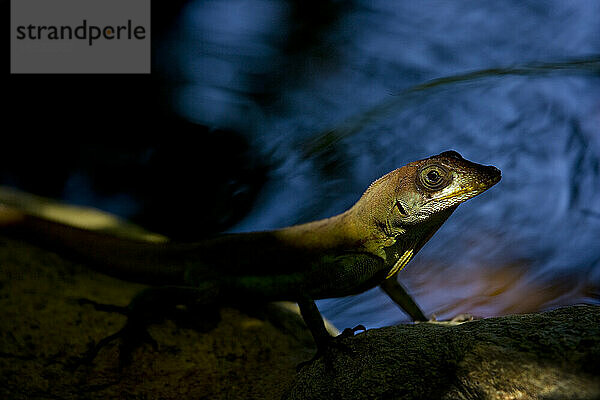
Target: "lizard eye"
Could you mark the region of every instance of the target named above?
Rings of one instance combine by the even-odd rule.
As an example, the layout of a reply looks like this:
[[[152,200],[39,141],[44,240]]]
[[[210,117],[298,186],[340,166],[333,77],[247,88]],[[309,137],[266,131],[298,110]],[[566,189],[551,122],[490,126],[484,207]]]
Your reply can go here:
[[[419,175],[419,179],[421,183],[426,189],[431,190],[438,190],[446,186],[449,182],[449,175],[448,171],[444,168],[438,165],[429,165],[420,171]]]
[[[432,184],[437,184],[441,179],[441,175],[435,170],[431,170],[431,171],[427,173],[426,177],[428,182]]]

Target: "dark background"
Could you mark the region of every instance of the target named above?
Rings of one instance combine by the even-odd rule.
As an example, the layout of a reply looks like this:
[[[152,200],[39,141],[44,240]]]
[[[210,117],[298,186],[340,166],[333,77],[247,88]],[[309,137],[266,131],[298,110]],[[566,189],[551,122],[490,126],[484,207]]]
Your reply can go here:
[[[226,229],[246,214],[265,178],[266,167],[253,156],[246,139],[238,132],[217,126],[191,122],[177,115],[168,101],[172,82],[161,72],[147,75],[12,75],[8,77],[8,111],[5,116],[7,123],[0,152],[0,179],[3,183],[46,196],[61,198],[71,202],[96,206],[124,216],[150,228],[180,239],[195,239]],[[152,5],[152,34],[154,43],[161,42],[179,18],[184,2],[159,2]],[[153,51],[152,70],[159,69],[164,53]]]
[[[426,311],[443,317],[466,311],[484,316],[536,310],[580,302],[598,302],[600,281],[600,26],[597,22],[600,7],[596,1],[561,2],[434,2],[426,6],[412,2],[324,1],[198,1],[153,2],[152,7],[152,75],[6,75],[2,88],[8,88],[0,144],[0,183],[69,202],[100,207],[179,240],[195,240],[218,232],[269,229],[331,215],[352,205],[372,180],[408,162],[451,149],[476,162],[497,165],[503,172],[503,181],[489,192],[462,206],[400,276]],[[370,327],[397,322],[404,317],[376,289],[358,297],[320,302],[326,316],[343,328],[358,320]]]

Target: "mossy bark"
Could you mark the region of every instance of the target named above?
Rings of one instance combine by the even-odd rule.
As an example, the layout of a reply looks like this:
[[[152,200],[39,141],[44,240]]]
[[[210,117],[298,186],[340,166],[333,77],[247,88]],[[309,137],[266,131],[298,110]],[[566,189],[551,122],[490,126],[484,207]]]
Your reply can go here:
[[[21,242],[0,237],[0,399],[144,399],[279,399],[294,377],[296,364],[311,358],[315,351],[310,334],[297,314],[275,304],[253,309],[251,313],[229,308],[220,309],[220,321],[208,332],[187,328],[169,321],[151,326],[149,332],[159,345],[157,350],[145,344],[134,351],[130,365],[119,368],[119,341],[110,344],[99,353],[92,363],[74,368],[75,363],[88,349],[90,345],[119,330],[126,320],[122,314],[98,311],[89,304],[80,304],[76,299],[85,298],[101,303],[125,306],[137,292],[146,286],[112,278],[66,260],[55,254]],[[190,316],[191,323],[195,318],[202,320],[204,316]]]
[[[600,306],[571,306],[543,313],[507,316],[469,322],[458,325],[423,324],[398,326],[375,329],[341,341],[345,348],[332,348],[328,354],[300,372],[285,399],[523,399],[600,399]]]
[[[21,399],[41,398],[82,399],[128,398],[161,399],[201,398],[212,399],[277,399],[283,395],[288,399],[508,399],[600,399],[600,306],[573,306],[544,313],[493,318],[451,326],[427,323],[374,329],[341,341],[343,348],[334,348],[296,375],[295,366],[313,355],[314,349],[310,335],[298,315],[279,306],[271,305],[245,312],[229,308],[220,309],[221,320],[211,331],[201,332],[168,321],[152,326],[149,331],[159,345],[157,351],[146,344],[135,351],[130,365],[120,369],[118,341],[101,350],[93,363],[73,369],[73,361],[85,353],[91,344],[120,329],[126,319],[123,315],[98,311],[88,304],[77,303],[77,298],[87,298],[97,302],[125,306],[143,286],[111,278],[49,252],[21,242],[0,237],[0,398]]]

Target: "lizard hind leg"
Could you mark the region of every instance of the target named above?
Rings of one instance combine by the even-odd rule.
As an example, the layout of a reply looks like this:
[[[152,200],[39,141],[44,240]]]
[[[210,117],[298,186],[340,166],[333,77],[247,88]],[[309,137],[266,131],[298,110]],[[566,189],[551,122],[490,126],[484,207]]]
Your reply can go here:
[[[90,302],[97,309],[103,311],[115,311],[127,315],[127,321],[121,330],[100,340],[97,344],[93,345],[77,364],[91,363],[95,358],[101,349],[117,339],[122,339],[119,348],[119,367],[130,365],[133,351],[145,343],[150,344],[154,350],[158,350],[158,344],[147,331],[148,326],[161,322],[165,319],[174,320],[179,326],[206,332],[215,327],[220,313],[215,305],[219,292],[217,282],[207,282],[197,287],[168,286],[158,287],[150,287],[137,294],[126,308],[113,307]],[[201,318],[194,317],[199,310]],[[180,306],[184,306],[183,310]]]

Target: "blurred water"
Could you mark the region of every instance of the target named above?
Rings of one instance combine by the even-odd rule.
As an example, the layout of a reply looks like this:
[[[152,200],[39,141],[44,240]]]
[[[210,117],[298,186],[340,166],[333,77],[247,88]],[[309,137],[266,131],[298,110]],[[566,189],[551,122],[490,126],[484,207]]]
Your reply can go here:
[[[195,1],[183,12],[173,57],[163,68],[182,82],[171,102],[182,115],[197,122],[235,128],[248,132],[254,147],[277,165],[253,212],[233,231],[269,229],[340,213],[353,204],[372,180],[408,162],[453,148],[475,162],[495,165],[503,171],[503,180],[487,193],[462,205],[399,276],[426,312],[447,318],[464,311],[483,316],[532,311],[577,302],[600,302],[600,28],[600,2],[594,1],[429,2],[426,6],[418,2],[358,1],[343,8],[315,41],[300,52],[291,52],[285,45],[295,4],[264,0]],[[318,302],[324,314],[342,328],[362,323],[371,328],[407,319],[377,288],[359,296]],[[456,79],[467,72],[524,65],[529,73],[506,74],[499,70]],[[446,83],[409,89],[430,80],[455,76]],[[563,64],[573,60],[588,60],[588,65]],[[528,68],[537,63],[544,63],[544,68]]]

